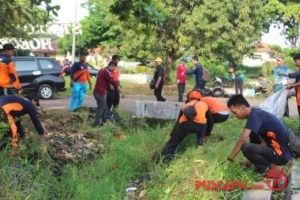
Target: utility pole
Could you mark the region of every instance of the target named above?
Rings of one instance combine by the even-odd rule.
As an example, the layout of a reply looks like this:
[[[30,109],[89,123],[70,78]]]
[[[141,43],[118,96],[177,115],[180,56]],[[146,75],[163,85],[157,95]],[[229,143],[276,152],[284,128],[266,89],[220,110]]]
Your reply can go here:
[[[75,56],[76,40],[76,28],[77,12],[77,0],[73,1],[75,2],[74,18],[73,27],[73,32],[72,47],[72,65],[75,61]]]

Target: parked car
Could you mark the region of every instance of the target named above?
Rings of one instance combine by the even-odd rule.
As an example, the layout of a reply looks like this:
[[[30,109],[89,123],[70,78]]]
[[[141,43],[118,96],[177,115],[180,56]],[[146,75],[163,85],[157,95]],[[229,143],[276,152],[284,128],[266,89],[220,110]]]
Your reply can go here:
[[[65,83],[64,78],[60,77],[61,68],[55,59],[46,57],[13,57],[12,60],[15,61],[16,70],[23,88],[24,93],[36,92],[39,97],[43,99],[49,99],[53,98],[55,92],[60,91],[65,91]]]
[[[88,63],[87,63],[89,68],[89,72],[91,77],[97,77],[99,70],[97,69],[93,66]]]

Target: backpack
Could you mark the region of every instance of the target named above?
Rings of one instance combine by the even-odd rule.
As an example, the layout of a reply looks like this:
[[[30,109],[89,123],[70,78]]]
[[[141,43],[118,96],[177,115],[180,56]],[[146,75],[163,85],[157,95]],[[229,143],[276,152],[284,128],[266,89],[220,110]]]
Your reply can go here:
[[[203,81],[209,81],[210,79],[210,74],[208,70],[204,67],[202,65],[202,70],[203,68],[202,73],[202,77],[201,77]]]
[[[197,113],[195,106],[199,101],[198,101],[192,105],[189,106],[182,111],[183,115],[185,115],[185,116],[188,120],[193,121],[194,117],[198,114]]]
[[[288,147],[290,151],[291,152],[293,157],[296,158],[300,157],[300,137],[296,136],[292,131],[290,131],[289,138],[289,142]]]
[[[150,89],[155,89],[155,83],[156,83],[155,79],[152,79],[149,84]]]

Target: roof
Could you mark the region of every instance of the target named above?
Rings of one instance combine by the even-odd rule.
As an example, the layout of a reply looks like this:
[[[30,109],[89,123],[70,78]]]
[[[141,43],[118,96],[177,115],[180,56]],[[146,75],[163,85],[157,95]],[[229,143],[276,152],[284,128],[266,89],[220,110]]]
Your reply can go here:
[[[265,43],[259,43],[256,48],[256,52],[270,52],[271,51],[270,46],[269,44]]]

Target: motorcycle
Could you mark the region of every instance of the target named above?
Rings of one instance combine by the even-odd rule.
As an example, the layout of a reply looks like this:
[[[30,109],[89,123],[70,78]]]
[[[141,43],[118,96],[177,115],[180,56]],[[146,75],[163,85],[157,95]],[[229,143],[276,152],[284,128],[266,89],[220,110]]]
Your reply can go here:
[[[200,91],[203,97],[204,96],[208,96],[219,97],[223,97],[225,95],[225,91],[224,88],[217,86],[212,88],[205,87],[204,89],[200,89]]]
[[[224,87],[222,88],[226,87],[224,88],[234,87],[234,79],[228,78],[223,78],[223,79],[219,77],[214,78],[216,79],[214,83],[214,87]]]

